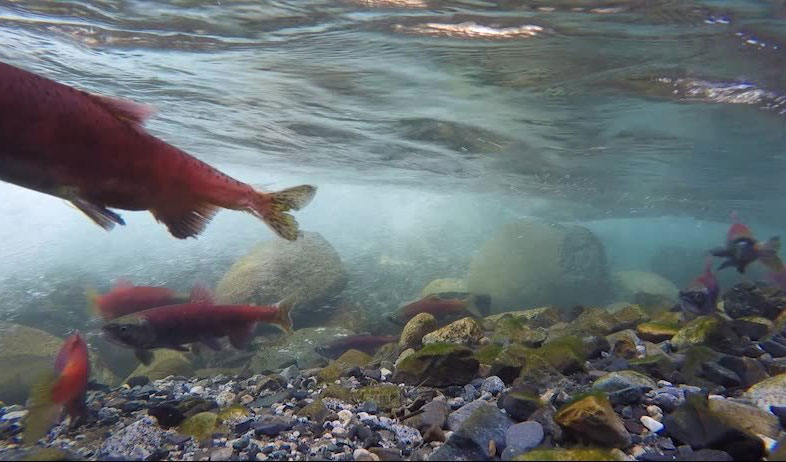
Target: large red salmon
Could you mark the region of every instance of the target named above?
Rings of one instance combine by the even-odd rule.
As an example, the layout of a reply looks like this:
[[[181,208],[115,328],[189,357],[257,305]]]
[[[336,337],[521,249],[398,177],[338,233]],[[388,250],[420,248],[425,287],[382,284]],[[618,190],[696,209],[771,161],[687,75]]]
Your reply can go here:
[[[0,180],[68,200],[97,224],[108,230],[125,221],[110,208],[129,210],[149,210],[159,222],[163,222],[173,236],[182,239],[199,235],[220,208],[246,211],[263,220],[281,237],[294,241],[298,237],[297,222],[287,211],[300,209],[310,202],[316,191],[314,186],[302,185],[274,193],[260,192],[157,138],[144,130],[143,123],[156,111],[147,105],[81,91],[4,63],[0,63]]]

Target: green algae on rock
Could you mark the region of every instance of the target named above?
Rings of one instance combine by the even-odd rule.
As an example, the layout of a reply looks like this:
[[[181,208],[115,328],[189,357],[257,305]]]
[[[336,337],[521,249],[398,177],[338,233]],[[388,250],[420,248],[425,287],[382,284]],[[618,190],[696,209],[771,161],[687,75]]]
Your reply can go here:
[[[402,360],[397,366],[393,377],[393,381],[410,385],[418,385],[422,383],[426,386],[441,387],[452,385],[464,385],[475,378],[479,363],[474,357],[471,349],[460,345],[441,343],[434,343],[425,346],[420,350]]]
[[[593,385],[593,389],[605,392],[612,392],[631,387],[638,387],[656,389],[657,385],[655,381],[643,374],[632,370],[611,372],[595,381]]]
[[[486,330],[495,330],[497,325],[502,319],[510,317],[519,321],[532,328],[547,328],[561,321],[560,311],[557,307],[548,306],[515,311],[510,311],[485,317],[483,323]]]
[[[503,349],[502,345],[494,343],[490,343],[492,344],[485,345],[481,347],[475,352],[474,357],[482,364],[487,364],[491,365],[501,352]]]
[[[336,380],[349,370],[355,367],[365,367],[371,362],[372,357],[366,353],[357,350],[351,349],[343,353],[340,357],[318,372],[317,377],[320,381],[327,382],[331,382]]]
[[[321,399],[317,399],[311,403],[302,408],[296,412],[297,415],[307,417],[321,425],[323,424],[329,413],[329,411],[326,407]]]
[[[633,328],[639,324],[647,321],[650,317],[648,313],[641,307],[635,304],[631,304],[626,306],[613,314],[619,323],[617,327],[621,329]]]
[[[671,339],[679,332],[680,328],[677,324],[669,324],[661,322],[640,323],[636,328],[637,336],[643,340],[644,340],[656,343]]]
[[[567,404],[560,409],[555,416],[555,420],[559,425],[579,438],[590,441],[608,447],[626,448],[631,445],[631,437],[621,419],[614,411],[605,396],[601,394],[592,394]]]
[[[222,427],[221,420],[217,414],[213,412],[202,412],[188,418],[182,422],[178,429],[179,433],[191,436],[198,440],[203,441],[211,438],[214,433],[223,433],[226,429]]]
[[[702,316],[695,319],[682,328],[671,340],[673,346],[678,349],[684,349],[691,346],[706,346],[722,352],[732,351],[740,345],[739,338],[727,322],[718,316]]]
[[[396,385],[392,384],[380,384],[363,387],[353,391],[352,396],[358,404],[368,401],[374,402],[383,410],[385,411],[402,406],[403,400],[402,389]]]
[[[424,336],[436,330],[437,324],[435,317],[429,313],[419,313],[407,322],[402,331],[399,342],[399,349],[402,351],[411,348],[420,348]]]
[[[780,374],[764,380],[752,386],[744,393],[743,397],[753,403],[761,409],[765,411],[770,411],[770,406],[778,406],[782,407],[786,406],[786,374]]]
[[[195,371],[188,354],[168,349],[158,349],[153,351],[154,357],[152,363],[149,365],[140,364],[129,376],[129,378],[136,376],[147,376],[151,381],[162,379],[171,375],[176,376],[193,376]]]
[[[469,316],[453,322],[426,335],[421,339],[424,345],[436,343],[446,343],[466,345],[470,345],[477,344],[483,335],[483,330],[479,323],[474,319]]]

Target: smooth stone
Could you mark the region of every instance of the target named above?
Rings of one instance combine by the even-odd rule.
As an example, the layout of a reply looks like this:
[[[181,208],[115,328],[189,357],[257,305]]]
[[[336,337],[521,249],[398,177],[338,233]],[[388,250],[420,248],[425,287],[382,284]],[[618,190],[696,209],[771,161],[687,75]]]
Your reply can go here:
[[[505,385],[503,381],[499,377],[495,376],[491,376],[486,378],[480,388],[480,392],[487,392],[491,393],[495,395],[501,392],[505,389]]]
[[[509,460],[520,454],[535,448],[541,443],[544,437],[544,431],[542,426],[537,422],[530,421],[516,424],[508,428],[505,438],[506,446],[503,455],[503,459]]]
[[[649,430],[654,433],[660,432],[664,427],[664,425],[653,418],[649,416],[642,416],[640,419],[641,423]]]

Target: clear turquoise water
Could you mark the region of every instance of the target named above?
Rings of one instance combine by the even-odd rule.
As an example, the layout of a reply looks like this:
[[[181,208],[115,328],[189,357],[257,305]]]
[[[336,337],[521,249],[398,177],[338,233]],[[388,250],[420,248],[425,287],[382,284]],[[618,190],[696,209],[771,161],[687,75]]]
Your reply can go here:
[[[472,253],[499,224],[522,216],[587,223],[603,240],[614,268],[649,268],[651,258],[664,244],[695,248],[720,244],[730,211],[736,210],[764,236],[786,225],[783,212],[786,123],[786,8],[782,1],[431,1],[425,0],[287,1],[95,1],[0,1],[0,59],[87,90],[155,104],[161,112],[148,124],[151,132],[247,182],[272,188],[307,182],[321,186],[315,202],[297,216],[306,229],[322,232],[347,260],[383,255],[394,258],[414,255],[437,267],[426,274],[460,275]],[[20,291],[28,302],[55,290],[56,275],[81,276],[90,283],[123,275],[141,283],[167,283],[184,274],[214,280],[253,243],[271,235],[249,215],[223,211],[199,241],[176,242],[146,213],[124,213],[129,226],[107,234],[59,200],[0,183],[0,279],[5,283],[4,308],[17,311]]]

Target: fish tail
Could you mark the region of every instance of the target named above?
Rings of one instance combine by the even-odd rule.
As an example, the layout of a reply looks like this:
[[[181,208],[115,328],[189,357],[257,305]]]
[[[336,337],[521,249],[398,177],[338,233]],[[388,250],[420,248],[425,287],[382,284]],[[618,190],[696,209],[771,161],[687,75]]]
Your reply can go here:
[[[758,258],[766,266],[775,271],[781,271],[784,267],[783,263],[777,254],[780,249],[781,245],[779,236],[775,236],[759,246],[758,251]]]
[[[286,334],[292,334],[293,326],[291,315],[291,313],[295,306],[296,299],[295,295],[291,295],[280,301],[275,306],[279,309],[276,318],[271,322],[281,328]]]
[[[103,314],[101,312],[99,303],[100,299],[100,296],[96,289],[92,288],[88,288],[86,291],[86,295],[88,303],[87,306],[88,313],[93,316],[98,316],[103,317]]]
[[[484,313],[490,304],[490,297],[487,295],[473,295],[470,299],[465,308],[472,316],[480,318],[484,316],[483,311]]]
[[[57,381],[57,375],[53,372],[49,372],[42,375],[32,386],[30,392],[29,404],[28,408],[29,412],[25,420],[25,429],[23,439],[23,445],[32,445],[46,435],[51,426],[56,422],[61,410],[60,404],[53,401],[54,388]]]
[[[299,210],[309,204],[316,192],[316,187],[309,185],[301,185],[273,193],[256,192],[250,206],[251,213],[261,219],[281,237],[288,240],[296,240],[299,235],[297,222],[293,216],[287,212],[291,210]]]

